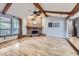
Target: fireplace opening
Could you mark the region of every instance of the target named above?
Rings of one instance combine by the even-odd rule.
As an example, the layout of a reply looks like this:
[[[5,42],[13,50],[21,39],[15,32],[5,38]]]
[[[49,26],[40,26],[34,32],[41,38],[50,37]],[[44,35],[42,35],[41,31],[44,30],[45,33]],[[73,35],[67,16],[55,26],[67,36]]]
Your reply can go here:
[[[32,31],[32,34],[38,34],[38,31]]]

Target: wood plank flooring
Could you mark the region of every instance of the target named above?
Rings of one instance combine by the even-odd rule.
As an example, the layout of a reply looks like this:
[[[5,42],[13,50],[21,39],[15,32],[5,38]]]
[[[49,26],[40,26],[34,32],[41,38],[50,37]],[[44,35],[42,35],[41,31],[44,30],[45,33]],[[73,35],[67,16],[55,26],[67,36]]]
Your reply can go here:
[[[70,42],[77,50],[79,53],[79,38],[75,37],[71,37],[69,40]]]
[[[10,41],[2,43],[0,43],[0,56],[77,56],[76,52],[74,50],[65,39],[56,38],[50,37],[46,37],[43,36],[39,37],[25,37],[21,39]]]

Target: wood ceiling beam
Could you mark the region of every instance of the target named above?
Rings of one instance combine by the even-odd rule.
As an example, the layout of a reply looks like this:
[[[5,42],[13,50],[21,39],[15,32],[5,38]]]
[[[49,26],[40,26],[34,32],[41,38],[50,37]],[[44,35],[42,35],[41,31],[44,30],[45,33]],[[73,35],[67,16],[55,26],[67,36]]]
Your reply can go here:
[[[40,3],[33,3],[33,5],[37,8],[42,12],[43,12],[43,13],[47,18],[47,15],[39,4]]]
[[[52,11],[45,11],[43,12],[50,13],[61,14],[70,14],[70,12],[64,12]]]
[[[4,14],[6,14],[8,10],[12,4],[13,3],[7,3],[2,12]]]
[[[71,12],[67,17],[66,19],[67,19],[76,14],[79,10],[79,4],[78,2],[74,8],[73,8]]]

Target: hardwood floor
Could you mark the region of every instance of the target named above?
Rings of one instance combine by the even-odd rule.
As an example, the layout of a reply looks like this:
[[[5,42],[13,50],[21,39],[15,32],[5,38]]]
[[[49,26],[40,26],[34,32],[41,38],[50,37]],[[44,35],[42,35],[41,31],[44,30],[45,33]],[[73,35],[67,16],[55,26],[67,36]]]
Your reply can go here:
[[[48,37],[40,36],[42,37],[25,37],[21,39],[11,41],[2,43],[0,43],[0,55],[3,56],[73,56],[71,55],[76,56],[77,55],[75,51],[74,50],[65,39],[56,38]]]
[[[75,37],[71,37],[69,40],[69,41],[75,48],[79,53],[79,38]]]

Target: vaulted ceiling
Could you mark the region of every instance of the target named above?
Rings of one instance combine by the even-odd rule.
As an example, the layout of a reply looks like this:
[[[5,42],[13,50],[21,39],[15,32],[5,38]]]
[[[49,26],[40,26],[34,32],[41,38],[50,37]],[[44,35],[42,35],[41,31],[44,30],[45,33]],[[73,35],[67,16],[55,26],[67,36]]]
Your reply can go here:
[[[45,11],[47,15],[55,16],[62,17],[67,17],[68,15],[76,5],[76,3],[42,3],[40,4],[41,6]]]
[[[75,6],[77,4],[73,3],[42,3],[40,4],[43,9],[47,11],[53,11],[66,12],[71,12],[71,11]]]
[[[32,13],[35,9],[34,5],[30,3],[25,3],[27,4],[23,3],[14,3],[14,5],[13,3],[7,12],[9,14],[17,16],[21,18],[27,18],[27,16],[29,16],[33,14],[34,13]]]
[[[1,13],[4,9],[6,5],[6,3],[0,3],[0,11]]]
[[[0,12],[7,13],[24,19],[26,19],[28,16],[32,15],[34,10],[36,9],[36,10],[40,10],[43,13],[43,15],[45,15],[47,17],[47,16],[58,16],[58,17],[66,17],[69,18],[75,6],[77,6],[77,8],[76,8],[78,12],[78,6],[77,3],[12,3],[12,4],[9,4],[7,5],[7,3],[0,3]],[[37,7],[35,8],[35,7]],[[37,9],[36,8],[37,8]],[[76,10],[75,10],[76,11]]]

